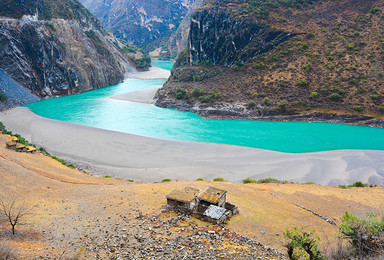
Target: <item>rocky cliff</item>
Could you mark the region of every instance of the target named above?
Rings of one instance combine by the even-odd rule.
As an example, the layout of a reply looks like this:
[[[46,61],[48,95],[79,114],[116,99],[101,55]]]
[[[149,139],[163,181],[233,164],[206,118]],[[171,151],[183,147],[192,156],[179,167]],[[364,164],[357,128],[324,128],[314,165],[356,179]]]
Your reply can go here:
[[[101,21],[106,28],[114,33],[118,37],[123,39],[140,47],[150,50],[160,47],[159,51],[164,51],[168,53],[172,53],[172,48],[168,48],[168,45],[175,46],[181,37],[175,37],[175,34],[178,35],[182,34],[185,42],[188,29],[176,32],[183,20],[193,8],[197,6],[195,2],[202,4],[203,0],[148,0],[144,1],[132,0],[81,0],[85,6],[91,10]],[[167,41],[171,37],[172,44]]]
[[[109,40],[112,36],[104,32],[100,23],[95,17],[76,0],[67,0],[63,1],[45,0],[34,1],[30,0],[17,0],[15,1],[1,1],[0,6],[0,45],[0,68],[18,83],[40,97],[46,97],[72,94],[112,85],[122,81],[126,70],[133,69],[128,58]]]
[[[187,48],[190,29],[191,18],[193,13],[196,8],[203,6],[206,2],[206,0],[195,0],[193,4],[190,5],[183,19],[178,27],[176,31],[172,32],[172,34],[168,37],[161,38],[160,42],[156,42],[148,46],[150,50],[155,49],[151,54],[158,57],[159,59],[163,59],[167,60],[176,58],[180,52],[182,52]]]
[[[381,0],[343,0],[337,2],[326,0],[288,2],[283,0],[257,1],[252,0],[242,1],[232,1],[212,1],[196,11],[192,17],[188,49],[182,52],[173,69],[171,78],[159,92],[157,105],[195,112],[207,117],[233,118],[271,118],[285,116],[304,120],[308,119],[326,121],[333,117],[357,117],[383,117],[384,113],[384,47],[383,32],[384,7]]]

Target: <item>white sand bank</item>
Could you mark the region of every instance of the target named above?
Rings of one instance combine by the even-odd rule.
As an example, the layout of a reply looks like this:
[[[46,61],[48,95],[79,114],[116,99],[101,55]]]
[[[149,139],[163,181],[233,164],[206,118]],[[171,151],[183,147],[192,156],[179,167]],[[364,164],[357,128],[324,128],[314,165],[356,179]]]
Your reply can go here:
[[[125,77],[127,78],[146,79],[163,79],[163,78],[167,79],[170,75],[170,71],[157,67],[150,67],[148,71],[136,72],[130,72],[126,73]]]
[[[211,180],[216,177],[222,177],[228,180],[239,182],[243,179],[249,177],[256,179],[270,177],[301,182],[315,182],[321,184],[346,184],[359,180],[367,182],[384,185],[384,151],[345,150],[300,154],[289,154],[237,146],[173,141],[150,138],[78,125],[44,118],[35,114],[28,109],[20,107],[0,113],[0,119],[8,129],[25,137],[32,142],[47,149],[51,153],[65,159],[91,165],[107,174],[118,177],[140,181],[159,181],[165,178],[169,178],[173,180],[182,179],[195,179],[200,178]]]
[[[120,95],[116,95],[111,97],[110,98],[118,100],[128,101],[141,103],[154,104],[156,100],[154,98],[155,95],[158,89],[159,88],[152,88],[150,89],[140,90],[138,91],[126,93]]]

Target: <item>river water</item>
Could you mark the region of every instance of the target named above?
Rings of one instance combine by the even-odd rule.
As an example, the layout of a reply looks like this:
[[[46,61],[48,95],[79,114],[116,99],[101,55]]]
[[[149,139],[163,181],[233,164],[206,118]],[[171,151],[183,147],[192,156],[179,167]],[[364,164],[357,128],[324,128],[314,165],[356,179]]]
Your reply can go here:
[[[152,105],[112,99],[111,96],[155,87],[159,89],[167,79],[153,79],[149,80],[135,79],[127,79],[122,83],[108,87],[70,96],[49,99],[26,105],[31,108],[33,112],[44,117],[79,124],[151,137],[176,140],[232,144],[285,152],[298,153],[342,149],[359,149],[384,150],[384,129],[377,128],[325,123],[252,121],[246,120],[208,120],[189,112],[182,112],[172,109],[160,108]],[[153,65],[170,70],[173,64],[166,61],[154,61]]]

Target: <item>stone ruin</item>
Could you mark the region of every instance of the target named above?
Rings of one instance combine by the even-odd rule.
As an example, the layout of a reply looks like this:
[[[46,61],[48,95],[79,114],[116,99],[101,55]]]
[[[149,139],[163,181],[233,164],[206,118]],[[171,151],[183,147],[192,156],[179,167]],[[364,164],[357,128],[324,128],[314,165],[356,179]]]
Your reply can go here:
[[[26,146],[20,143],[18,138],[14,136],[9,136],[10,141],[6,142],[6,147],[9,149],[14,150],[17,152],[35,153],[37,152],[36,148],[35,148],[31,146]]]
[[[226,201],[226,197],[227,191],[213,187],[209,187],[203,191],[192,187],[186,187],[181,190],[173,190],[166,195],[167,205],[170,209],[187,214],[191,214],[195,217],[214,224],[221,224],[227,221],[230,217],[239,213],[238,207]]]

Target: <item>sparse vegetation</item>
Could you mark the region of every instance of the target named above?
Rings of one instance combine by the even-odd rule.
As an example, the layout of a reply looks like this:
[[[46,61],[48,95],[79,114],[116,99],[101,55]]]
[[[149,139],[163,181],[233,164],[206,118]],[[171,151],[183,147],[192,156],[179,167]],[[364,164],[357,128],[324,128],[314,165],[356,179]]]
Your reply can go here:
[[[369,213],[364,217],[360,218],[349,212],[347,212],[341,217],[342,223],[339,227],[340,232],[344,238],[349,240],[351,244],[354,255],[361,259],[372,257],[384,254],[384,216],[380,219],[377,214]]]
[[[383,15],[382,4],[376,0],[366,8],[355,8],[355,4],[351,0],[345,3],[345,10],[335,11],[336,2],[328,1],[322,6],[336,18],[326,22],[314,19],[308,19],[314,10],[320,7],[317,1],[290,1],[280,0],[266,1],[248,0],[247,17],[260,19],[268,25],[272,25],[273,29],[289,32],[293,30],[311,32],[305,34],[301,34],[289,39],[270,50],[254,57],[251,51],[247,57],[247,50],[254,50],[253,42],[240,51],[248,60],[240,67],[241,61],[236,64],[241,73],[234,71],[233,67],[217,64],[213,67],[221,72],[207,77],[200,77],[202,84],[209,86],[209,90],[221,91],[223,95],[222,101],[232,103],[237,100],[244,104],[253,101],[257,104],[262,104],[265,97],[259,93],[267,93],[272,106],[264,108],[271,114],[277,113],[287,113],[278,104],[283,100],[287,100],[289,104],[289,113],[301,113],[305,110],[312,110],[316,113],[334,113],[349,114],[354,110],[364,115],[382,117],[383,113],[379,106],[383,107],[382,100],[384,95],[383,88],[380,83],[384,74],[382,70],[384,48],[382,36],[384,32],[384,26],[374,26]],[[204,69],[199,65],[189,66],[187,62],[185,66],[174,66],[174,75],[196,72],[200,74]],[[235,1],[233,5],[224,7],[232,11],[239,7],[247,8],[243,2]],[[241,17],[241,12],[234,11],[235,18]],[[355,12],[354,20],[348,15],[351,11]],[[166,86],[175,84],[172,79]],[[374,8],[374,14],[369,12],[370,8]],[[296,18],[290,18],[293,11]],[[303,25],[302,20],[306,19],[307,23]],[[287,11],[287,4],[291,9]],[[374,88],[378,93],[373,93]]]
[[[163,179],[162,182],[171,182],[171,179],[167,178],[165,179]]]
[[[10,260],[17,259],[14,251],[10,245],[5,241],[0,241],[0,259],[5,260]]]
[[[213,181],[218,182],[224,182],[224,178],[220,177],[217,177],[213,179]]]
[[[1,217],[7,222],[11,225],[12,234],[15,235],[15,229],[16,225],[20,225],[23,224],[24,219],[29,213],[29,209],[23,201],[16,197],[8,195],[5,197],[4,195],[0,195],[0,217]]]
[[[257,183],[287,183],[287,181],[285,180],[280,180],[272,178],[264,178],[266,179],[261,179],[257,180]]]
[[[302,259],[319,260],[323,260],[324,258],[318,246],[320,238],[317,236],[315,236],[313,231],[301,230],[295,228],[293,231],[287,230],[284,236],[289,240],[285,246],[287,249],[288,258],[292,260]]]
[[[336,101],[340,100],[341,96],[337,93],[333,93],[330,95],[330,99],[334,101]]]
[[[360,181],[356,181],[356,182],[350,185],[339,185],[340,188],[344,188],[345,190],[345,188],[358,187],[368,187],[369,185],[368,183],[364,183]]]
[[[8,98],[8,96],[4,93],[1,91],[0,92],[0,102],[3,102],[7,100]]]
[[[247,178],[243,180],[244,185],[245,184],[250,183],[257,183],[257,181],[253,179],[249,178]]]
[[[55,156],[51,156],[51,158],[57,161],[70,168],[74,169],[76,168],[73,164],[69,163],[62,159]]]
[[[256,103],[253,101],[251,101],[247,103],[246,106],[246,107],[250,109],[256,106]]]

